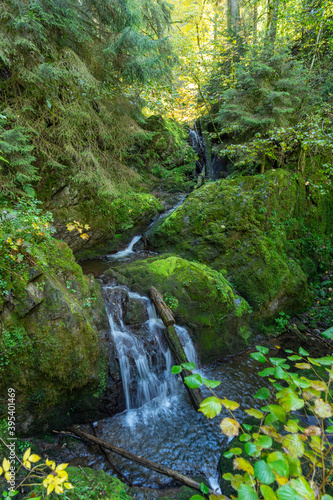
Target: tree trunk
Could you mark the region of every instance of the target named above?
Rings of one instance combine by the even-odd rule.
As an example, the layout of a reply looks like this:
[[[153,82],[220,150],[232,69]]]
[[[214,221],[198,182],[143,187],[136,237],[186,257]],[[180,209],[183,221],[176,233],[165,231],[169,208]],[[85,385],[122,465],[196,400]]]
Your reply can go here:
[[[267,15],[266,34],[266,38],[272,42],[274,44],[276,37],[277,32],[278,14],[279,4],[279,0],[267,0]]]
[[[178,481],[195,490],[200,491],[200,484],[180,473],[169,468],[152,461],[136,455],[128,451],[106,442],[92,435],[88,434],[73,427],[68,430],[77,436],[105,449],[109,450],[123,457],[139,464],[147,468],[172,478],[177,481]],[[213,490],[209,489],[209,494],[216,494]],[[231,500],[227,497],[223,497],[227,500]]]
[[[227,26],[228,36],[233,37],[237,36],[239,30],[240,16],[239,4],[239,0],[227,0]]]

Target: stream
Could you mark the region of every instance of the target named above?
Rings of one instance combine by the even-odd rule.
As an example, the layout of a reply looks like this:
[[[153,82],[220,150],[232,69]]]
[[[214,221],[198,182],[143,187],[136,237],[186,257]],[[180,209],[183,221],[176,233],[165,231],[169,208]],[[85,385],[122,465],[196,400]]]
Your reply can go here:
[[[127,409],[122,413],[93,423],[95,431],[99,438],[183,473],[207,481],[214,490],[219,491],[218,472],[217,466],[222,450],[230,442],[221,432],[219,425],[221,419],[229,415],[226,411],[212,421],[193,409],[180,377],[171,374],[171,367],[175,364],[163,334],[164,326],[149,298],[133,292],[126,287],[113,283],[102,286],[113,341],[116,347]],[[244,417],[243,409],[257,404],[251,396],[263,385],[263,379],[256,373],[262,368],[246,354],[226,363],[217,363],[208,367],[201,367],[192,341],[185,327],[176,324],[176,330],[189,360],[194,362],[204,377],[221,381],[221,385],[215,390],[217,395],[240,402],[241,406],[235,413],[240,420]],[[135,250],[143,235],[135,235],[125,249],[102,258],[81,262],[85,274],[92,273],[96,276],[101,276],[104,270],[122,263],[147,256],[147,252]],[[112,460],[118,469],[136,485],[157,488],[173,485],[171,479],[132,463],[116,455],[112,455]],[[81,453],[85,465],[110,470],[109,466],[102,456],[88,451],[88,445],[80,444]],[[129,304],[136,304],[143,312],[144,320],[140,325],[126,322],[126,311]],[[183,203],[185,197],[181,197],[175,207],[159,216],[148,228],[146,234]],[[212,394],[206,389],[202,394],[207,397]],[[87,432],[92,432],[88,425]]]

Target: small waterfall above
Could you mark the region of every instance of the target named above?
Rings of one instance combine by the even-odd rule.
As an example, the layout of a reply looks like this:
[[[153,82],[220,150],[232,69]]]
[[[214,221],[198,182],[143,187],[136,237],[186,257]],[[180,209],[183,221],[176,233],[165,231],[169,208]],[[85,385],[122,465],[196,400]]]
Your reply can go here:
[[[188,140],[194,150],[198,156],[198,160],[196,162],[196,174],[198,175],[202,174],[205,178],[206,177],[210,178],[210,159],[207,146],[200,127],[199,125],[195,124],[193,128],[189,130],[188,135]]]
[[[132,239],[128,246],[123,250],[118,252],[117,253],[108,255],[108,259],[111,260],[120,260],[125,259],[135,252],[134,251],[133,249],[135,245],[142,237],[141,235],[137,235],[132,238]]]

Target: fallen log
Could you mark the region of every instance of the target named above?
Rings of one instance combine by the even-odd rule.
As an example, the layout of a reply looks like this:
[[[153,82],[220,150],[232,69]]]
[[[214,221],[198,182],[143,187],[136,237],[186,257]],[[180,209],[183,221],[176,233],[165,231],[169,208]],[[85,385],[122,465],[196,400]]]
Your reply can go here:
[[[144,467],[150,469],[167,476],[195,490],[200,491],[200,484],[180,473],[174,470],[152,461],[136,455],[126,450],[106,442],[94,436],[84,432],[72,426],[69,431],[82,439],[111,451]],[[222,495],[218,498],[225,500],[231,500],[227,497]],[[209,489],[209,494],[218,495],[211,489]]]
[[[161,294],[156,288],[152,286],[149,290],[152,299],[163,321],[163,322],[167,327],[175,324],[175,321],[174,316],[171,310],[166,304],[163,299],[163,297]]]
[[[179,365],[188,362],[185,352],[174,327],[175,320],[172,312],[165,303],[162,295],[154,286],[149,289],[153,301],[166,327],[165,335],[170,349],[177,364]],[[190,398],[192,404],[195,409],[198,410],[200,405],[203,400],[200,389],[191,389],[185,384],[184,384]],[[189,371],[183,370],[181,373],[182,381],[187,376],[191,374]]]

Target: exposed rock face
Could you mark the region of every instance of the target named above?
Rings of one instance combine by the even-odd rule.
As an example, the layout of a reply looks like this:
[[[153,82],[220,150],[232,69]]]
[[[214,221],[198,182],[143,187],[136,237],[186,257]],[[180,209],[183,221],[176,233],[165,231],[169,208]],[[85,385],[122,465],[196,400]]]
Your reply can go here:
[[[320,249],[325,247],[331,231],[327,214],[332,210],[333,202],[327,196],[325,207],[316,191],[308,195],[308,188],[303,178],[299,178],[293,173],[281,169],[261,175],[235,178],[208,184],[190,195],[182,206],[169,216],[150,238],[151,246],[160,251],[174,251],[185,257],[203,262],[220,271],[236,289],[239,294],[247,300],[255,312],[254,318],[259,321],[276,317],[281,310],[292,315],[305,309],[312,300],[307,285],[307,279],[321,261]]]
[[[73,418],[77,411],[81,412],[80,420],[84,420],[90,409],[96,409],[106,388],[113,394],[113,405],[116,406],[119,395],[119,376],[115,362],[109,362],[109,358],[114,359],[114,354],[110,352],[109,327],[104,305],[99,286],[93,279],[84,277],[81,269],[75,262],[72,253],[65,243],[55,243],[49,247],[49,265],[46,271],[31,270],[25,290],[21,297],[15,297],[3,304],[0,316],[1,342],[0,346],[1,378],[0,385],[2,394],[6,394],[9,387],[14,387],[16,395],[17,424],[20,430],[26,433],[45,430],[49,426],[65,425],[64,420]],[[112,365],[113,379],[109,377],[109,364]],[[2,406],[1,413],[5,413],[6,409]]]
[[[189,325],[203,363],[215,360],[227,354],[238,352],[244,348],[250,335],[248,324],[251,310],[247,302],[236,294],[222,274],[209,268],[204,265],[188,261],[176,256],[138,261],[120,268],[119,281],[123,281],[131,288],[147,294],[150,286],[155,286],[161,293],[178,300],[178,307],[174,312],[177,323]]]

